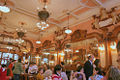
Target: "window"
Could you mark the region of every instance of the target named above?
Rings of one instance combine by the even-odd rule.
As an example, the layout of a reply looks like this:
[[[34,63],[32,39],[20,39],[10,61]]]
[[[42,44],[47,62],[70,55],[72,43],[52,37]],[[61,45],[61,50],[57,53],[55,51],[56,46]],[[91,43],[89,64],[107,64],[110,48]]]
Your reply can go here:
[[[19,56],[16,54],[14,54],[14,60],[18,60]]]
[[[0,58],[1,64],[6,64],[10,58],[15,59],[13,60],[18,60],[19,56],[17,54],[7,53],[2,52],[4,53],[0,52]]]
[[[0,59],[2,56],[2,52],[0,52]]]

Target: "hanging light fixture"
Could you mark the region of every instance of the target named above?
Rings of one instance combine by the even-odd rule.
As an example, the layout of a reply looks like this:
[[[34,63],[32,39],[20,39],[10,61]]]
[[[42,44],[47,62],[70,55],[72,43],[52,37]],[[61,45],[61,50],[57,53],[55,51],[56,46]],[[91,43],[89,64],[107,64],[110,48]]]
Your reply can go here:
[[[68,17],[68,26],[66,30],[65,31],[66,34],[68,34],[72,33],[72,30],[69,29],[69,17],[70,13],[67,13]]]
[[[6,13],[10,12],[10,8],[6,6],[7,4],[7,0],[5,0],[5,2],[3,6],[0,6],[0,11]]]
[[[48,11],[46,10],[46,6],[47,0],[43,0],[44,4],[44,6],[43,10],[38,12],[38,15],[40,19],[40,20],[41,21],[36,24],[39,29],[43,30],[49,27],[49,24],[46,23],[46,21],[49,17],[50,15]]]
[[[37,39],[36,44],[41,44],[40,37],[39,35],[38,41]],[[42,37],[42,34],[41,35]]]
[[[26,35],[24,34],[28,31],[23,29],[23,25],[25,25],[25,23],[24,22],[20,22],[21,26],[21,27],[16,29],[17,35],[18,35],[18,39],[16,39],[16,43],[17,42],[20,44],[24,42],[24,40],[22,38]]]

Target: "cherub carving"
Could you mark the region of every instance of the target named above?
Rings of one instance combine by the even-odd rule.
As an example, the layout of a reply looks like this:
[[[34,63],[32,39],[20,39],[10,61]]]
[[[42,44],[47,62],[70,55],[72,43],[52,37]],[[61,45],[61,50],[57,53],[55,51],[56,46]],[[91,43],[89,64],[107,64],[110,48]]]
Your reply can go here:
[[[116,24],[118,22],[119,18],[116,13],[115,11],[115,7],[113,8],[111,8],[111,14],[113,22],[113,24]]]
[[[93,28],[98,29],[100,28],[99,22],[99,18],[98,17],[97,18],[95,14],[93,17],[95,21],[94,22],[92,25],[93,25]]]
[[[107,10],[105,8],[101,8],[100,13],[100,19],[103,20],[109,17],[108,14]]]

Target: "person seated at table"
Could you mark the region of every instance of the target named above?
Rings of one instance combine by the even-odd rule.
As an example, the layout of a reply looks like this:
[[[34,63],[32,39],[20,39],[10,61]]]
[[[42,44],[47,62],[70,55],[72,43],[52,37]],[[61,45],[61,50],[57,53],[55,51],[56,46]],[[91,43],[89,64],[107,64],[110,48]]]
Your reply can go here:
[[[28,70],[28,74],[37,74],[38,70],[38,67],[35,63],[31,63]]]
[[[94,68],[93,71],[93,75],[89,77],[89,80],[100,80],[104,77],[103,76],[98,74],[99,70],[98,68]]]
[[[3,64],[0,68],[0,80],[7,80],[7,66]]]
[[[43,73],[45,79],[43,80],[51,80],[52,72],[52,71],[48,65],[47,66],[46,64],[45,69],[44,75]]]
[[[86,80],[86,77],[85,76],[83,67],[80,65],[77,67],[77,72],[72,73],[71,75],[71,79],[69,80]]]
[[[54,69],[54,74],[52,76],[52,80],[63,80],[61,76],[61,73],[62,69],[61,64],[60,66],[59,64],[55,66]]]
[[[10,72],[8,76],[11,76],[9,77],[13,78],[13,72],[14,68],[15,60],[11,60],[13,61],[8,65],[9,72]]]
[[[38,73],[36,77],[37,77],[37,80],[44,80],[44,75],[43,77],[44,69],[43,68],[39,68],[39,69]]]

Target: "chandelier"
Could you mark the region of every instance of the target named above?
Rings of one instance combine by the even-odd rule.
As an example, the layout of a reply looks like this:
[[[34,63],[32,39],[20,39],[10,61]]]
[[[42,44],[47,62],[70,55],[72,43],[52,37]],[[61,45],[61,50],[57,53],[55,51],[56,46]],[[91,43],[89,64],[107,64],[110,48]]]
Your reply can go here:
[[[25,24],[24,22],[20,22],[21,26],[21,27],[16,29],[17,33],[18,39],[16,39],[16,43],[17,42],[20,44],[24,42],[24,40],[22,39],[27,31],[28,30],[24,30],[23,27],[24,23]]]
[[[69,29],[69,17],[70,13],[67,13],[68,17],[68,25],[66,30],[65,31],[66,34],[68,34],[72,33],[72,30]]]
[[[40,21],[42,22],[39,22],[36,24],[39,29],[42,30],[43,30],[49,27],[49,23],[48,25],[45,21]]]
[[[10,12],[10,8],[6,6],[7,4],[7,0],[5,0],[5,2],[3,6],[0,6],[0,11],[6,13]]]
[[[44,4],[44,6],[43,10],[38,12],[38,17],[39,15],[40,22],[39,22],[36,24],[39,29],[42,30],[43,30],[49,27],[49,24],[46,23],[46,21],[49,17],[50,15],[48,11],[46,9],[46,4],[47,0],[43,0]]]

